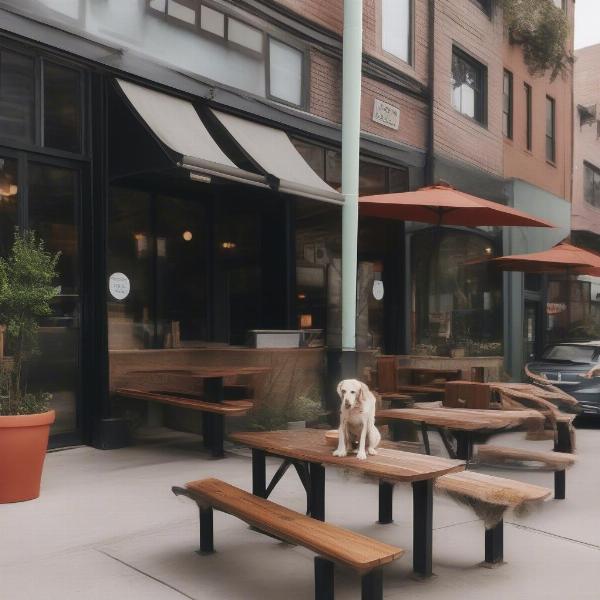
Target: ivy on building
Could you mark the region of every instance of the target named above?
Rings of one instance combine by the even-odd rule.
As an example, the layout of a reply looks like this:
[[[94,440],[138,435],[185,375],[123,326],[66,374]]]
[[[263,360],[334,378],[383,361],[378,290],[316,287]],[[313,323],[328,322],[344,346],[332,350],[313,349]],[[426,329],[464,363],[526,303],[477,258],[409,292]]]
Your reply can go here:
[[[574,61],[573,57],[568,48],[570,29],[567,14],[550,0],[499,0],[504,12],[504,20],[507,27],[511,42],[518,44],[522,47],[525,62],[532,76],[543,75],[549,71],[552,81],[559,75],[565,75]]]

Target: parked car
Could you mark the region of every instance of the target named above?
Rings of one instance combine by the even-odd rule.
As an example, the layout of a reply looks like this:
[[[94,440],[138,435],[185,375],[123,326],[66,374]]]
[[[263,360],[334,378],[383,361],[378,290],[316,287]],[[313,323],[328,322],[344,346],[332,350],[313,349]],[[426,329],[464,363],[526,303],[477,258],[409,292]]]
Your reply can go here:
[[[534,373],[544,376],[554,385],[576,398],[579,402],[583,415],[600,415],[600,341],[564,343],[552,345],[546,348],[540,360],[533,361],[528,364],[528,368]],[[585,377],[593,367],[597,367],[596,375],[592,377]]]

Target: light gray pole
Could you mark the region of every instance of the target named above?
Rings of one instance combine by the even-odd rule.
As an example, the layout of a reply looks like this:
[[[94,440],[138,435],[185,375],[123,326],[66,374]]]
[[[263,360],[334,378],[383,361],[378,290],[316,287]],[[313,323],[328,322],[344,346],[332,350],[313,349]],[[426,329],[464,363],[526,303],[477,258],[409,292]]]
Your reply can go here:
[[[342,233],[342,351],[351,352],[356,350],[357,259],[358,211],[360,136],[361,93],[362,49],[362,0],[344,0],[343,59],[342,143],[342,191],[344,198]]]

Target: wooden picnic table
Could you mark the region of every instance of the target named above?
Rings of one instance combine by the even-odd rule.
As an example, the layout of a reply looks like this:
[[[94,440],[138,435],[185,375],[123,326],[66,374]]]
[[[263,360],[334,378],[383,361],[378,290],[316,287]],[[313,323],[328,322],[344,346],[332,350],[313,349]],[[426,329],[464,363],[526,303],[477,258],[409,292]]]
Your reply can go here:
[[[411,483],[413,491],[413,568],[416,573],[425,577],[432,574],[432,540],[433,482],[435,478],[445,474],[465,470],[465,463],[460,461],[384,448],[378,448],[378,454],[363,460],[357,459],[355,455],[340,457],[332,456],[333,448],[327,444],[325,430],[305,429],[293,431],[252,432],[232,433],[229,439],[252,448],[252,464],[253,494],[267,498],[290,465],[294,466],[307,493],[308,514],[320,520],[325,520],[325,465],[353,470],[379,480],[379,523],[391,523],[393,487],[397,483]],[[265,455],[281,457],[284,461],[267,487]]]
[[[487,435],[505,429],[512,428],[536,422],[543,423],[544,417],[541,413],[535,410],[517,410],[513,411],[448,408],[418,408],[390,409],[378,411],[376,417],[380,420],[412,421],[421,425],[426,453],[430,453],[427,431],[428,425],[438,429],[448,452],[451,457],[469,461],[472,457],[474,437],[479,434]],[[444,434],[444,430],[450,431],[457,441],[457,449],[455,453]]]

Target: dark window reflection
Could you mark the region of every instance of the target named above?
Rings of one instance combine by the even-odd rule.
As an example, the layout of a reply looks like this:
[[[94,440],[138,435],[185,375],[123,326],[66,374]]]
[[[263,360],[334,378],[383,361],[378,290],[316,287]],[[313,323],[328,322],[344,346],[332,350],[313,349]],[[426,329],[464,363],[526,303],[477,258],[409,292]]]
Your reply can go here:
[[[39,352],[31,366],[29,378],[30,389],[52,393],[52,406],[57,412],[56,421],[52,429],[52,434],[76,430],[77,424],[77,413],[76,409],[79,386],[79,338],[80,316],[79,287],[79,250],[76,211],[79,201],[79,173],[69,169],[29,162],[29,225],[45,242],[47,249],[51,252],[61,252],[58,268],[59,274],[57,283],[60,287],[59,296],[54,300],[53,314],[44,320],[40,329],[39,342]]]
[[[43,66],[44,100],[44,146],[72,152],[81,152],[82,124],[81,91],[81,74],[76,70],[45,61]]]
[[[34,70],[34,60],[30,57],[2,49],[0,53],[0,135],[33,143],[35,138],[35,121],[34,117],[35,95]]]
[[[17,224],[17,204],[18,196],[17,173],[17,161],[13,159],[0,158],[0,256],[6,256],[11,248],[15,227]]]
[[[376,164],[364,161],[360,161],[359,172],[359,192],[361,196],[384,194],[386,191],[386,167]]]

